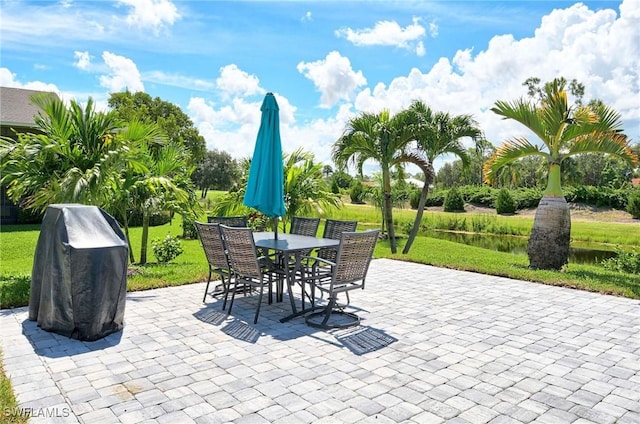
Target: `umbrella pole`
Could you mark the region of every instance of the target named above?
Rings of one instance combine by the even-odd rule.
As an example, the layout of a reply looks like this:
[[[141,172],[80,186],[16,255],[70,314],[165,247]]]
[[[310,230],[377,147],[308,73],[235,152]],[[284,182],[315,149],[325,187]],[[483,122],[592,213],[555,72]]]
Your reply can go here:
[[[275,238],[277,241],[278,237],[278,217],[274,217],[273,219],[273,223]]]

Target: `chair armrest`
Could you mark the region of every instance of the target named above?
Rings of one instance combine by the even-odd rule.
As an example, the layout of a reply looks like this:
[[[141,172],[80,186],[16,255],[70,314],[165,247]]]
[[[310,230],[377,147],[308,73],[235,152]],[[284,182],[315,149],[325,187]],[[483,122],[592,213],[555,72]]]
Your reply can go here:
[[[321,262],[327,265],[332,267],[336,265],[336,263],[325,259],[314,256],[304,256],[300,259],[303,260],[310,260],[314,261],[314,266],[319,262]]]

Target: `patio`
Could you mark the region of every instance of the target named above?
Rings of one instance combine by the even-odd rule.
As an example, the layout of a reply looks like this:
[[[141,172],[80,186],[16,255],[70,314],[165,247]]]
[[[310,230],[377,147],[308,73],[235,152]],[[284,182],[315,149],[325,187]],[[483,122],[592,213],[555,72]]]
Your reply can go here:
[[[248,423],[349,423],[353,422],[488,423],[542,422],[547,423],[640,423],[640,307],[638,301],[491,276],[377,258],[371,264],[365,290],[351,293],[352,305],[362,320],[362,326],[328,333],[307,327],[302,317],[283,324],[278,320],[290,312],[288,301],[263,306],[258,324],[252,325],[256,297],[237,297],[231,317],[220,310],[222,299],[201,303],[205,283],[131,293],[127,297],[124,330],[95,342],[82,342],[40,330],[35,323],[27,320],[28,308],[0,311],[0,329],[5,371],[10,377],[21,407],[34,413],[30,423],[212,423],[225,422]]]

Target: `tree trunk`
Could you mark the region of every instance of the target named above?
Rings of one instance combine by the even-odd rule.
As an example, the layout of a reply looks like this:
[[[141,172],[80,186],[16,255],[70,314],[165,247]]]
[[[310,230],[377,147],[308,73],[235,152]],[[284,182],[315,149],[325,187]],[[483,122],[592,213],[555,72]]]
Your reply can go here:
[[[415,220],[413,226],[403,250],[403,255],[408,253],[413,242],[419,231],[420,226],[428,193],[429,186],[429,182],[425,181],[422,189]]]
[[[545,195],[541,200],[537,209],[527,249],[531,268],[538,269],[547,269],[558,270],[568,263],[571,224],[569,208],[564,197],[560,197]]]
[[[129,263],[132,264],[135,262],[134,257],[132,246],[130,239],[128,222],[127,213],[126,209],[124,210],[119,210],[120,215],[122,221],[122,225],[124,229],[124,232],[128,247]]]
[[[123,223],[125,235],[127,242],[129,253],[129,261],[132,265],[135,261],[134,254],[132,247],[132,245],[130,239],[128,223],[128,219],[126,217],[123,219]]]
[[[150,216],[149,212],[145,209],[143,209],[142,224],[142,240],[141,245],[140,264],[142,265],[146,264],[147,260],[147,248],[148,240],[149,224]]]
[[[548,184],[544,194],[538,206],[527,248],[531,268],[538,269],[560,270],[568,262],[570,239],[571,223],[570,212],[566,201],[562,193],[560,183],[561,179],[560,164],[552,163],[549,168]]]
[[[387,230],[392,254],[395,254],[397,250],[396,247],[395,233],[394,229],[392,211],[393,206],[391,199],[391,188],[390,177],[388,167],[387,169],[383,168],[383,189],[384,219],[386,222]]]

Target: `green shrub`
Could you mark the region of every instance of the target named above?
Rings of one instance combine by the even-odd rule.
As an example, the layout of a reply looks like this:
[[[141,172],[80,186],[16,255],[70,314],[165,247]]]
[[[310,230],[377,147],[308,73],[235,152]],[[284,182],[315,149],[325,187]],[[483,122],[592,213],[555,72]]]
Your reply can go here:
[[[453,212],[464,211],[464,200],[459,190],[455,186],[448,191],[448,192],[445,198],[444,203],[444,212]]]
[[[44,216],[44,212],[38,212],[31,210],[18,207],[17,220],[17,224],[41,224]]]
[[[543,193],[539,188],[519,188],[514,190],[512,194],[517,205],[518,209],[531,208],[536,208],[541,200]]]
[[[640,274],[640,252],[635,249],[628,252],[623,251],[618,245],[616,248],[616,256],[605,260],[602,263],[605,269],[620,272],[624,272],[632,274]]]
[[[493,207],[494,201],[496,194],[497,190],[489,186],[484,185],[482,186],[467,185],[459,187],[460,192],[465,200],[469,203],[482,206],[489,207]]]
[[[174,259],[184,252],[179,239],[168,234],[164,239],[157,238],[152,240],[151,244],[154,256],[156,257],[159,263],[166,263]]]
[[[363,201],[365,190],[360,180],[354,180],[351,186],[349,195],[352,203],[355,204],[364,204],[365,202]]]
[[[418,208],[419,202],[421,195],[421,190],[416,189],[411,192],[409,200],[410,205],[411,209],[416,209]]]
[[[159,211],[161,212],[152,213],[149,220],[149,226],[153,227],[163,225],[171,221],[171,213],[168,211]],[[130,227],[135,227],[142,226],[142,214],[139,212],[134,212],[130,217],[128,223]]]
[[[427,197],[425,204],[425,206],[429,207],[430,206],[443,206],[445,197],[447,192],[443,190],[438,190],[436,191],[430,191]]]
[[[495,206],[497,214],[513,214],[516,210],[517,206],[515,201],[510,192],[507,188],[502,188],[498,193],[495,202]]]
[[[195,220],[190,217],[182,216],[182,223],[183,233],[182,237],[185,239],[197,239],[197,230],[195,224]]]
[[[629,193],[627,204],[627,211],[636,219],[640,219],[640,188],[636,188]]]

